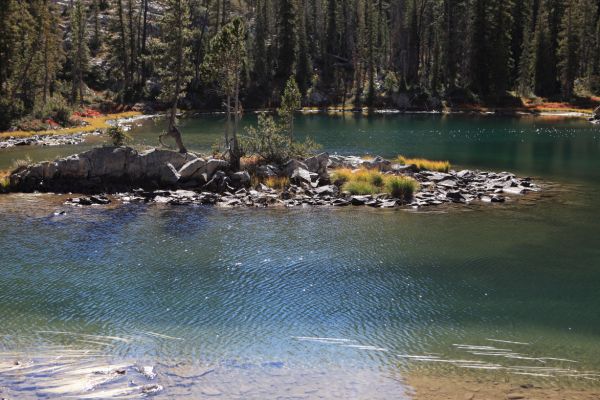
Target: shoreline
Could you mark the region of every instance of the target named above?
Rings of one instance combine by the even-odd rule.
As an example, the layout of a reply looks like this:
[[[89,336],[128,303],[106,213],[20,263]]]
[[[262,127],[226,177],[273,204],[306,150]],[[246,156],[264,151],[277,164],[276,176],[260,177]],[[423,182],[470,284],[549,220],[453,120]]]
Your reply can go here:
[[[141,117],[147,118],[152,116],[149,114],[145,114],[135,111],[126,112],[111,114],[107,114],[97,117],[89,117],[81,118],[88,125],[47,130],[39,131],[8,131],[0,132],[0,141],[12,139],[23,139],[36,136],[43,137],[63,136],[89,133],[110,127],[112,121],[125,121],[133,118],[135,120]]]
[[[561,108],[488,108],[484,107],[468,108],[452,108],[441,110],[404,110],[393,108],[362,109],[334,107],[317,108],[313,107],[304,107],[299,113],[306,115],[337,115],[344,114],[381,115],[470,115],[493,116],[522,116],[545,117],[578,118],[590,118],[593,114],[593,109]],[[136,111],[129,111],[120,113],[108,114],[97,117],[91,117],[81,118],[89,125],[40,131],[6,131],[0,132],[0,149],[22,145],[45,145],[68,144],[73,143],[59,143],[63,139],[68,142],[69,138],[80,136],[83,137],[107,128],[116,121],[120,124],[126,124],[139,120],[160,117],[162,113],[146,114]],[[222,111],[198,110],[182,111],[183,117],[191,117],[217,115],[226,114]],[[255,114],[274,111],[269,109],[251,109],[246,112]],[[50,139],[46,144],[46,139]]]

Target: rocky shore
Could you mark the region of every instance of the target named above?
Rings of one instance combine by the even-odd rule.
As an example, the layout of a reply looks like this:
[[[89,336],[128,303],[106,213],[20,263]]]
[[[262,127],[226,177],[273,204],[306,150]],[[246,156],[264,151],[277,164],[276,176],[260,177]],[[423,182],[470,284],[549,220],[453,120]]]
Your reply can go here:
[[[122,202],[163,203],[176,205],[197,204],[208,204],[230,207],[358,206],[381,208],[409,207],[418,208],[439,206],[450,203],[498,203],[541,189],[529,178],[520,178],[508,172],[463,171],[436,172],[420,170],[414,165],[400,165],[379,157],[368,160],[359,157],[333,156],[323,153],[304,160],[290,160],[284,165],[255,165],[242,172],[231,171],[227,162],[219,159],[205,158],[192,153],[182,154],[172,151],[155,149],[143,152],[127,147],[102,147],[55,161],[40,163],[18,169],[11,174],[9,190],[15,192],[83,193],[89,196],[72,198],[69,203],[78,205],[107,204],[116,199]],[[420,187],[411,200],[394,198],[388,194],[366,195],[354,195],[344,190],[340,183],[332,180],[331,173],[338,168],[379,170],[385,174],[409,176],[418,181]],[[282,189],[271,188],[263,183],[274,177],[283,177],[287,182]]]
[[[82,132],[74,134],[58,135],[36,135],[24,138],[10,137],[8,139],[0,141],[0,149],[9,148],[19,146],[26,146],[35,145],[48,146],[71,145],[81,144],[87,136],[99,136],[103,131],[97,130],[92,132]]]

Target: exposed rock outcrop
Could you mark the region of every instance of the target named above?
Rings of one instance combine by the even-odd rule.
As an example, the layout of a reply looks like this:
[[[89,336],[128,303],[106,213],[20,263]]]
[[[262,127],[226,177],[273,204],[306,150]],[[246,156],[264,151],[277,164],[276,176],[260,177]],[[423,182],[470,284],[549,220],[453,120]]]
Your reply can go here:
[[[191,153],[183,154],[168,150],[155,149],[140,153],[129,147],[100,147],[83,153],[54,161],[40,163],[16,170],[10,177],[10,190],[28,192],[34,191],[55,192],[106,193],[126,191],[136,188],[159,189],[164,188],[173,189],[183,186],[201,186],[210,180],[217,171],[228,169],[228,163],[222,160],[205,160]]]

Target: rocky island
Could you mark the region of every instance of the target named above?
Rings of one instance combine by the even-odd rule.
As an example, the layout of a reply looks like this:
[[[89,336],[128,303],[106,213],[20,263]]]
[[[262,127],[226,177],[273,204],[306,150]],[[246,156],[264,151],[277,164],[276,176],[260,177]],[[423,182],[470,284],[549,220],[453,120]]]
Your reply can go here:
[[[123,202],[150,202],[175,204],[213,204],[229,207],[262,207],[277,206],[290,207],[303,205],[322,206],[367,206],[379,208],[411,207],[416,208],[438,206],[450,203],[503,202],[512,196],[518,196],[541,189],[531,178],[520,178],[508,172],[501,173],[465,170],[430,171],[413,164],[401,164],[379,157],[369,159],[353,156],[330,155],[323,153],[302,160],[292,159],[281,165],[248,165],[241,171],[233,171],[227,161],[190,153],[182,154],[171,150],[153,149],[141,152],[131,147],[105,146],[65,158],[21,167],[11,173],[8,191],[15,192],[81,193],[90,196],[70,199],[70,203],[79,205],[106,204],[112,200],[106,195]],[[375,181],[396,177],[410,183],[411,190],[396,193],[393,189],[386,192],[380,183],[365,193],[347,186],[348,177],[366,175],[365,182],[369,179]]]

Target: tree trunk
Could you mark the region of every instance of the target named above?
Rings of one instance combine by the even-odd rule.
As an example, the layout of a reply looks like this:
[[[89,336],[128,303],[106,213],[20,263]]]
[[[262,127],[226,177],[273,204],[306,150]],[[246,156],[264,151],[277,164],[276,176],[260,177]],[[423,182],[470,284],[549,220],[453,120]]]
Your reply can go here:
[[[240,72],[238,71],[236,76],[235,89],[235,113],[234,118],[233,141],[233,148],[231,156],[231,167],[234,171],[238,171],[240,168],[240,159],[241,157],[237,133],[239,125],[240,111],[239,93],[240,79]]]
[[[118,0],[118,8],[120,29],[121,39],[121,51],[123,58],[123,69],[125,95],[129,90],[130,86],[129,77],[129,62],[126,41],[125,23],[124,21],[122,0]]]

